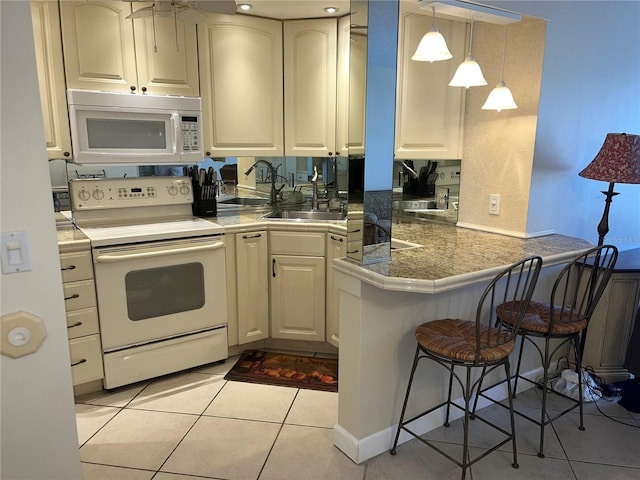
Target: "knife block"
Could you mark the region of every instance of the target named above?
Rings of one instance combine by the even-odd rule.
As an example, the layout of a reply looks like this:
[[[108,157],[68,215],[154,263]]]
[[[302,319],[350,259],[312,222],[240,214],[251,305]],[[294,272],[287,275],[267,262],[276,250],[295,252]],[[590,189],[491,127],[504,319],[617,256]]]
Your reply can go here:
[[[201,217],[213,217],[217,216],[217,203],[215,199],[204,200],[194,199],[193,208],[192,208],[194,216]]]

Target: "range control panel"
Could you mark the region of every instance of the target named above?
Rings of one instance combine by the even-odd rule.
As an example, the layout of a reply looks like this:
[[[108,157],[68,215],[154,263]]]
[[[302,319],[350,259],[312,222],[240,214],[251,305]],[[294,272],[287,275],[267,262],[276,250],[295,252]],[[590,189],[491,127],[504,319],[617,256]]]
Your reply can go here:
[[[122,208],[170,205],[193,204],[193,196],[191,180],[189,177],[167,177],[151,176],[149,177],[113,178],[93,179],[74,179],[69,182],[69,192],[72,211],[84,210]]]

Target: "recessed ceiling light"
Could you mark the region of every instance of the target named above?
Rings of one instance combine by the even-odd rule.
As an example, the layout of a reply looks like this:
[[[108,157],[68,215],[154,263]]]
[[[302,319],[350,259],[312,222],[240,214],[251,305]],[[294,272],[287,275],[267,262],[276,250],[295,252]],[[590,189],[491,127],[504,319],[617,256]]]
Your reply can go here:
[[[240,4],[239,3],[238,8],[243,11],[247,11],[251,9],[252,7],[252,5],[248,4]]]
[[[328,13],[331,14],[338,12],[338,8],[334,7],[327,7],[323,9],[323,10]]]

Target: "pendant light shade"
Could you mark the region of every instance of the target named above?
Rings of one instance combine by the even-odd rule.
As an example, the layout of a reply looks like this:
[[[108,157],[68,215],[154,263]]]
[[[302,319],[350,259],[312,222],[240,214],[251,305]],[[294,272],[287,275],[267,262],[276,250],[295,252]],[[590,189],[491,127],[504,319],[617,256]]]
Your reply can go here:
[[[415,52],[411,58],[414,61],[427,61],[431,62],[447,60],[453,57],[448,48],[445,40],[441,33],[439,32],[435,22],[435,6],[433,6],[433,17],[432,30],[425,34],[422,38]]]
[[[472,17],[471,22],[470,31],[469,50],[468,54],[464,61],[459,65],[451,81],[450,81],[449,86],[470,88],[472,86],[483,86],[488,84],[484,77],[481,70],[472,53],[473,29],[474,23]]]
[[[510,90],[503,81],[500,81],[490,93],[485,103],[481,108],[484,110],[495,110],[499,112],[502,110],[513,109],[517,109],[518,107],[514,100]]]
[[[513,96],[510,90],[506,85],[504,81],[504,67],[506,50],[507,30],[507,26],[505,23],[504,34],[504,43],[502,60],[501,79],[496,86],[490,93],[485,103],[481,108],[484,110],[495,110],[499,112],[502,110],[517,109],[518,107],[513,98]]]

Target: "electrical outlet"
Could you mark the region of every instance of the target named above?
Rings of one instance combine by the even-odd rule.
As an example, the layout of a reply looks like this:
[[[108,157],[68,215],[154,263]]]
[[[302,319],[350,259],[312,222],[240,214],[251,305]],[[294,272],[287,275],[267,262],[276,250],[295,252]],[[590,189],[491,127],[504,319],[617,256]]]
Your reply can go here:
[[[492,215],[499,215],[500,213],[500,194],[490,194],[489,209],[489,213]]]

